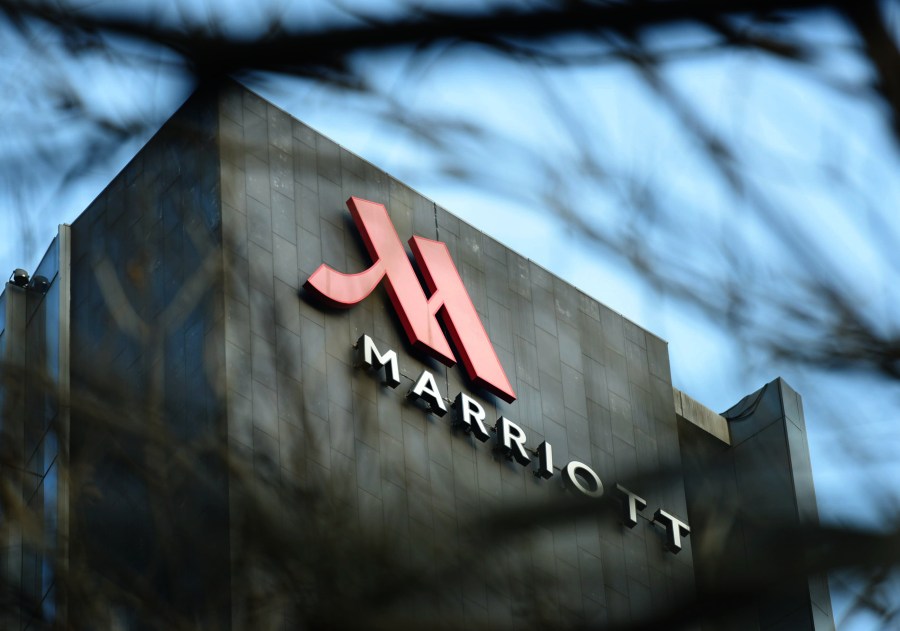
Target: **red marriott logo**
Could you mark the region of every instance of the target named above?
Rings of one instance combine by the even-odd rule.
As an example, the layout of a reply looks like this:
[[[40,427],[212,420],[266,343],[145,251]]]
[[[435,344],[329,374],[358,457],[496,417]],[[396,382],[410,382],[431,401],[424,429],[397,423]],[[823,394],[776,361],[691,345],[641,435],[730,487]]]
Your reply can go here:
[[[516,396],[444,243],[416,236],[408,241],[431,296],[426,296],[384,205],[352,196],[347,205],[373,262],[372,266],[359,274],[345,274],[323,264],[309,277],[304,286],[329,306],[347,309],[365,299],[384,278],[390,299],[413,346],[429,354],[450,367],[457,362],[438,320],[444,324],[469,377],[473,382],[508,402],[514,401]]]

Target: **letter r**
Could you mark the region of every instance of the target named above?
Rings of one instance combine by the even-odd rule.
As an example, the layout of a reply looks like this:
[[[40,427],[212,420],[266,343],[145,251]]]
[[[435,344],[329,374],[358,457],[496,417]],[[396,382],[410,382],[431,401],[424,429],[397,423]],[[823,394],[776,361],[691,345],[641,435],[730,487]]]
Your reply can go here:
[[[411,344],[450,367],[457,361],[437,319],[444,323],[469,378],[475,383],[508,402],[514,401],[516,397],[477,312],[444,243],[413,235],[409,243],[430,292],[430,297],[426,296],[384,205],[351,196],[347,205],[373,263],[367,270],[356,274],[345,274],[323,264],[306,280],[305,287],[329,306],[347,309],[365,299],[383,279],[389,297]]]

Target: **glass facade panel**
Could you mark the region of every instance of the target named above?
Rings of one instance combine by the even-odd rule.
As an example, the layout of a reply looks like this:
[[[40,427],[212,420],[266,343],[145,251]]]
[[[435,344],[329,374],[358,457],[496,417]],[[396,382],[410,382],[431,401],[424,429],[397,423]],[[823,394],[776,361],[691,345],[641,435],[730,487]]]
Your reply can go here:
[[[24,465],[22,493],[40,531],[22,539],[22,589],[28,603],[49,622],[55,609],[53,598],[54,572],[58,527],[58,484],[57,459],[59,444],[56,424],[59,409],[60,347],[60,285],[58,275],[59,257],[58,236],[52,243],[32,278],[43,276],[50,286],[32,282],[19,299],[24,300],[25,317],[24,346],[25,389],[24,406],[21,420],[22,454]],[[28,628],[29,619],[23,619],[24,628]]]
[[[41,262],[35,271],[33,276],[44,276],[51,283],[58,272],[59,266],[59,258],[58,247],[59,237],[57,236],[52,241]]]
[[[60,315],[59,311],[60,299],[59,291],[60,283],[55,280],[44,298],[42,308],[44,312],[43,320],[44,354],[43,368],[50,383],[55,385],[59,383],[59,358],[60,354],[59,341]],[[54,388],[54,396],[45,396],[43,415],[45,421],[44,428],[46,429],[56,418],[58,410],[58,400]]]
[[[48,470],[43,483],[44,517],[44,540],[48,550],[53,551],[56,545],[58,530],[57,510],[58,502],[58,466],[55,459]],[[42,571],[41,594],[43,602],[47,602],[47,596],[52,588],[54,575],[53,568],[47,554],[42,560]]]

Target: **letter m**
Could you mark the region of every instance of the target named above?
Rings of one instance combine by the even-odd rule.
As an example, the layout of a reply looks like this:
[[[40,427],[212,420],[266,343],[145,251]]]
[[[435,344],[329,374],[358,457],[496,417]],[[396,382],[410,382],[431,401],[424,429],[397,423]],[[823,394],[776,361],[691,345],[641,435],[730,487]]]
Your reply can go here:
[[[431,295],[426,295],[384,205],[351,196],[347,205],[373,263],[367,270],[356,274],[345,274],[323,264],[309,277],[304,287],[331,307],[349,308],[363,300],[384,280],[387,293],[411,344],[449,366],[455,365],[456,359],[438,320],[445,326],[470,380],[508,402],[517,398],[444,243],[416,236],[408,242]]]

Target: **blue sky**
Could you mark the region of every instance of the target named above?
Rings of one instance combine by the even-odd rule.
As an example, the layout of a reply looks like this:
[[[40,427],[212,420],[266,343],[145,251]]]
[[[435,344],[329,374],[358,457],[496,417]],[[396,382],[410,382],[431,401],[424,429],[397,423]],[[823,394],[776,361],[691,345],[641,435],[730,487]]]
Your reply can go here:
[[[809,275],[809,252],[792,251],[794,241],[779,237],[748,200],[728,188],[681,122],[629,65],[609,61],[584,67],[534,69],[474,48],[440,50],[412,60],[404,53],[379,54],[357,60],[358,68],[377,94],[352,95],[310,82],[262,76],[248,85],[298,118],[420,191],[436,202],[669,342],[674,385],[719,412],[775,377],[784,376],[803,396],[820,513],[828,519],[874,521],[884,516],[870,507],[896,498],[884,483],[900,474],[893,456],[900,441],[893,417],[900,393],[896,385],[864,373],[836,373],[773,359],[741,339],[724,323],[653,287],[625,261],[588,240],[554,216],[545,201],[553,195],[613,241],[626,238],[632,219],[646,211],[632,206],[635,196],[650,191],[659,216],[640,217],[646,238],[703,291],[713,295],[736,269],[746,284],[754,325],[787,326],[764,300],[767,295],[786,297]],[[747,182],[777,208],[776,219],[810,249],[837,286],[866,308],[876,326],[896,331],[898,261],[893,252],[900,228],[892,210],[900,199],[897,148],[890,139],[883,109],[861,91],[835,89],[835,83],[863,84],[870,76],[841,26],[823,17],[813,21],[797,36],[828,43],[820,71],[810,71],[757,54],[736,51],[695,56],[667,65],[664,75],[678,96],[734,147]],[[0,244],[0,265],[33,269],[60,222],[71,222],[144,142],[138,138],[63,189],[43,181],[25,195],[3,199],[5,206],[25,212],[0,214],[0,226],[9,237]],[[58,70],[95,109],[117,115],[136,112],[160,125],[186,95],[184,82],[167,69],[164,56],[133,68],[100,57],[80,63],[61,58]],[[489,136],[458,135],[446,150],[437,151],[407,125],[449,118],[487,128]],[[8,153],[25,141],[8,122],[26,114],[38,121],[41,108],[23,88],[0,105]],[[5,61],[7,81],[28,86],[28,49],[11,47]],[[244,3],[224,3],[219,10],[233,29],[262,18]],[[292,10],[293,19],[317,21],[343,15],[316,3]],[[703,34],[687,31],[670,35],[665,46],[703,44]],[[77,160],[77,129],[58,138]],[[452,178],[447,171],[469,169],[467,178]],[[812,345],[816,329],[797,332]],[[799,292],[795,300],[814,303],[816,297]],[[205,15],[199,4],[187,3],[188,10]],[[864,619],[843,628],[866,628]],[[837,620],[845,601],[835,600]],[[90,83],[71,79],[89,74]],[[585,153],[597,162],[585,165]]]

